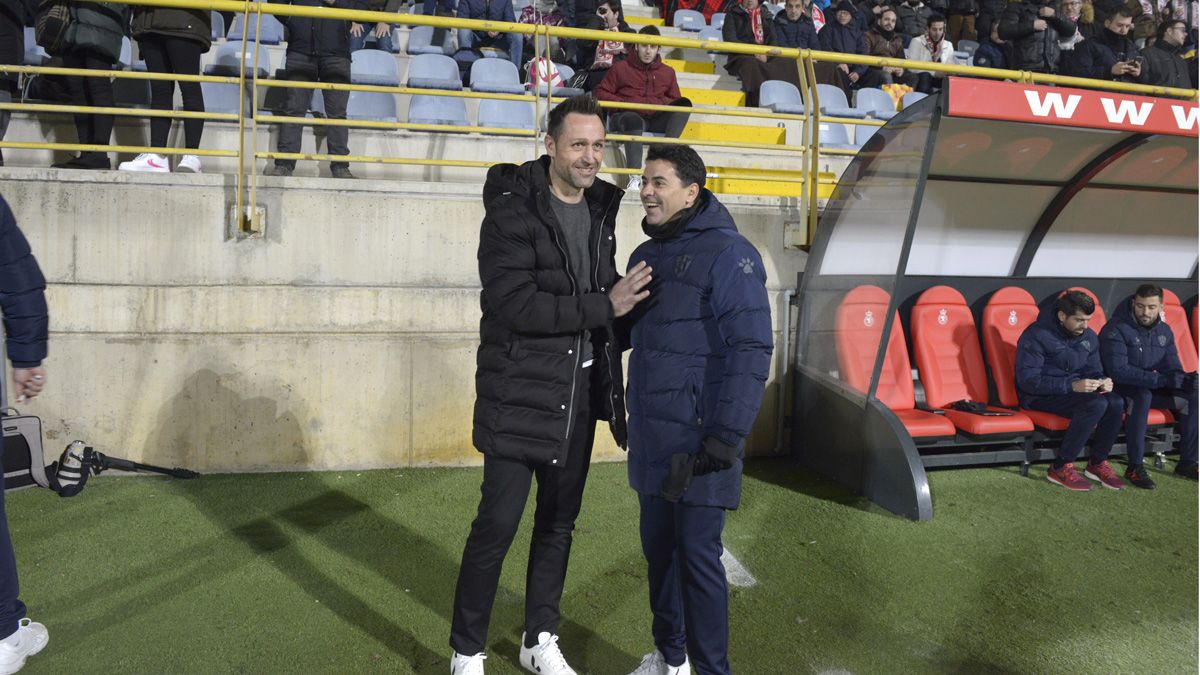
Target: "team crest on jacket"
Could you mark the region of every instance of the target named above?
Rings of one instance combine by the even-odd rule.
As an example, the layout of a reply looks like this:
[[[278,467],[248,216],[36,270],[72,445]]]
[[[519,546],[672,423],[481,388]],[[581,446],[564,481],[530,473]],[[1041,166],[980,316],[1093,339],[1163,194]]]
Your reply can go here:
[[[676,276],[683,276],[689,267],[692,261],[692,256],[684,254],[675,257],[674,269]]]
[[[1082,347],[1086,350],[1091,350],[1091,348],[1090,341],[1085,339],[1081,343]]]
[[[744,257],[738,263],[742,270],[744,274],[750,274],[753,272],[755,263],[749,257]]]
[[[1165,347],[1166,343],[1167,343],[1167,339],[1165,335],[1160,335],[1157,337],[1160,347]]]

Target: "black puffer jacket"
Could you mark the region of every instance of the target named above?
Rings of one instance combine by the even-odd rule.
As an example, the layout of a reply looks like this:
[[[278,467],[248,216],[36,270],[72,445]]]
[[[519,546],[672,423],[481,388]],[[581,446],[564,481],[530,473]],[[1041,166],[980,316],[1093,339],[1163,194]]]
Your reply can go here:
[[[1076,30],[1074,22],[1058,14],[1045,20],[1048,25],[1044,31],[1035,31],[1034,24],[1044,6],[1054,8],[1054,0],[1030,0],[1023,2],[1013,2],[1008,5],[1000,19],[999,38],[1012,42],[1014,63],[1010,64],[1010,68],[1045,73],[1056,73],[1060,57],[1059,40],[1073,36]]]
[[[1148,73],[1144,67],[1139,78],[1128,75],[1116,76],[1112,75],[1112,69],[1119,60],[1131,60],[1141,55],[1133,41],[1126,36],[1117,34],[1103,27],[1097,37],[1085,40],[1076,45],[1069,58],[1065,60],[1064,74],[1072,76],[1122,82],[1145,82]]]
[[[67,30],[65,52],[89,52],[97,56],[103,57],[114,63],[119,60],[124,36],[128,34],[129,20],[129,5],[105,2],[76,2],[70,6],[72,22]]]
[[[1188,65],[1181,55],[1182,49],[1160,40],[1143,50],[1142,55],[1146,58],[1142,68],[1145,84],[1184,88],[1192,87],[1192,81],[1188,71]]]
[[[24,235],[17,225],[15,218],[7,202],[0,195],[0,309],[3,313],[8,356],[14,368],[31,368],[39,366],[47,354],[48,312],[44,292],[46,283],[43,275]]]
[[[333,56],[350,57],[349,40],[350,22],[344,20],[322,19],[295,16],[289,17],[277,16],[287,30],[287,51],[300,53],[312,56]],[[271,0],[285,4],[313,7],[329,7],[352,10],[368,10],[367,0],[336,0],[331,6],[320,0]]]
[[[211,47],[211,11],[207,10],[166,7],[154,7],[138,6],[133,11],[132,33],[135,38],[151,35],[159,35],[192,41],[201,45],[205,52]]]
[[[563,466],[566,459],[569,424],[579,397],[592,393],[583,378],[590,374],[603,395],[604,405],[592,408],[597,418],[607,418],[617,443],[626,446],[626,427],[620,356],[622,348],[613,337],[613,309],[607,293],[619,278],[615,265],[615,220],[622,191],[598,178],[584,193],[592,216],[589,248],[592,252],[590,283],[595,292],[579,294],[579,271],[570,269],[563,234],[551,207],[547,174],[548,156],[519,165],[503,164],[490,168],[482,194],[486,213],[481,229],[478,257],[482,286],[480,336],[477,363],[473,435],[474,446],[486,455]],[[590,369],[580,370],[581,343],[586,330],[591,334],[595,363]]]

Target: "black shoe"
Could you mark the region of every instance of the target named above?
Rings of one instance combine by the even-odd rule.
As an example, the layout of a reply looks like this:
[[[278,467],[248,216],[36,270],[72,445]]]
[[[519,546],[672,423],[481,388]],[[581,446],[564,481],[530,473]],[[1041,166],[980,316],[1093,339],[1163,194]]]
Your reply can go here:
[[[1196,463],[1179,463],[1174,470],[1175,475],[1194,481],[1198,481],[1198,467]]]
[[[352,174],[347,166],[330,166],[331,175],[333,178],[344,179],[356,179],[356,177]]]
[[[107,170],[111,169],[111,163],[106,153],[96,152],[83,152],[78,156],[64,162],[53,164],[51,168],[70,169],[97,170]]]
[[[294,166],[285,165],[277,163],[275,163],[264,170],[264,176],[274,176],[283,177],[292,176],[294,170]]]
[[[1151,490],[1156,488],[1156,485],[1150,477],[1142,465],[1128,467],[1124,474],[1124,478],[1130,483],[1138,488]]]

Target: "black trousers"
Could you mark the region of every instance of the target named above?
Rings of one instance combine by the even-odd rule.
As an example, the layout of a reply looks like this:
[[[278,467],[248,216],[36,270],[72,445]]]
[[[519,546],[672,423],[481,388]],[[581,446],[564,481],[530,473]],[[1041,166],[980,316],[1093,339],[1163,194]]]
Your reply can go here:
[[[1064,395],[1031,397],[1027,402],[1027,408],[1051,413],[1071,419],[1070,424],[1064,436],[1053,465],[1056,469],[1074,461],[1080,455],[1089,437],[1093,435],[1089,463],[1095,465],[1106,460],[1121,429],[1125,400],[1117,393],[1104,394],[1072,392]]]
[[[200,62],[203,49],[201,43],[191,40],[155,34],[143,35],[138,41],[141,53],[150,72],[196,75],[200,74]],[[150,83],[151,93],[151,108],[157,110],[172,110],[175,81],[153,79]],[[178,82],[184,111],[204,112],[205,108],[201,86],[199,82]],[[150,119],[151,145],[155,147],[166,147],[171,123],[171,118],[155,117]],[[204,119],[185,119],[183,123],[185,135],[185,147],[191,149],[199,148],[204,126]]]
[[[351,59],[347,57],[318,57],[288,50],[287,55],[286,79],[297,81],[314,81],[349,84]],[[287,90],[285,115],[295,117],[302,117],[306,114],[313,95],[311,89],[292,88]],[[345,119],[349,95],[348,91],[326,90],[322,92],[326,117],[332,119]],[[328,155],[348,155],[348,128],[343,126],[325,126]],[[296,124],[284,124],[279,132],[277,148],[279,152],[296,153],[300,151],[302,127]],[[295,160],[276,160],[275,164],[294,167]],[[331,162],[331,166],[348,166],[348,162]]]
[[[1124,397],[1128,413],[1125,424],[1128,464],[1132,466],[1142,465],[1144,460],[1146,430],[1148,425],[1147,414],[1151,407],[1171,409],[1176,419],[1180,440],[1178,447],[1181,464],[1194,465],[1197,461],[1198,420],[1197,415],[1197,390],[1153,390],[1127,385],[1117,385],[1114,391]]]
[[[537,480],[536,506],[525,588],[525,631],[529,640],[544,631],[557,635],[560,618],[559,606],[564,585],[575,520],[579,514],[591,456],[595,429],[589,387],[576,396],[576,412],[569,438],[569,448],[565,466],[559,467],[485,456],[480,505],[465,546],[454,599],[450,644],[457,653],[472,655],[485,650],[489,622],[503,562],[517,532],[533,479]]]
[[[63,79],[72,104],[81,106],[114,107],[113,87],[110,79],[106,77],[67,76]],[[95,114],[76,114],[74,118],[79,144],[109,145],[115,118],[111,115]],[[113,64],[108,58],[89,51],[71,51],[63,55],[64,68],[110,70]]]
[[[660,133],[670,138],[679,138],[687,124],[691,112],[656,112],[648,117],[631,110],[613,111],[610,117],[609,127],[613,133],[642,136],[647,132]],[[628,142],[625,146],[627,167],[637,169],[642,167],[642,143]],[[691,101],[686,98],[679,98],[668,105],[692,107]]]

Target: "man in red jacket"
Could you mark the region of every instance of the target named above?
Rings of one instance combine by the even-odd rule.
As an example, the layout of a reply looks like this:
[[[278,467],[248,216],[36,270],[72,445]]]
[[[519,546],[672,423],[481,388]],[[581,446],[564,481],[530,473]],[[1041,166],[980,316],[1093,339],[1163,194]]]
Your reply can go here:
[[[620,102],[691,107],[691,100],[681,97],[674,69],[661,62],[659,45],[639,44],[636,48],[636,58],[628,58],[613,65],[593,93],[597,99]],[[674,138],[680,138],[691,112],[666,112],[650,110],[616,110],[609,115],[608,126],[612,133],[642,136],[648,131]],[[642,143],[625,143],[627,166],[639,170],[642,166]],[[626,187],[627,192],[640,189],[641,176],[633,176]],[[648,25],[639,30],[640,34],[657,36],[661,34],[656,26]]]

